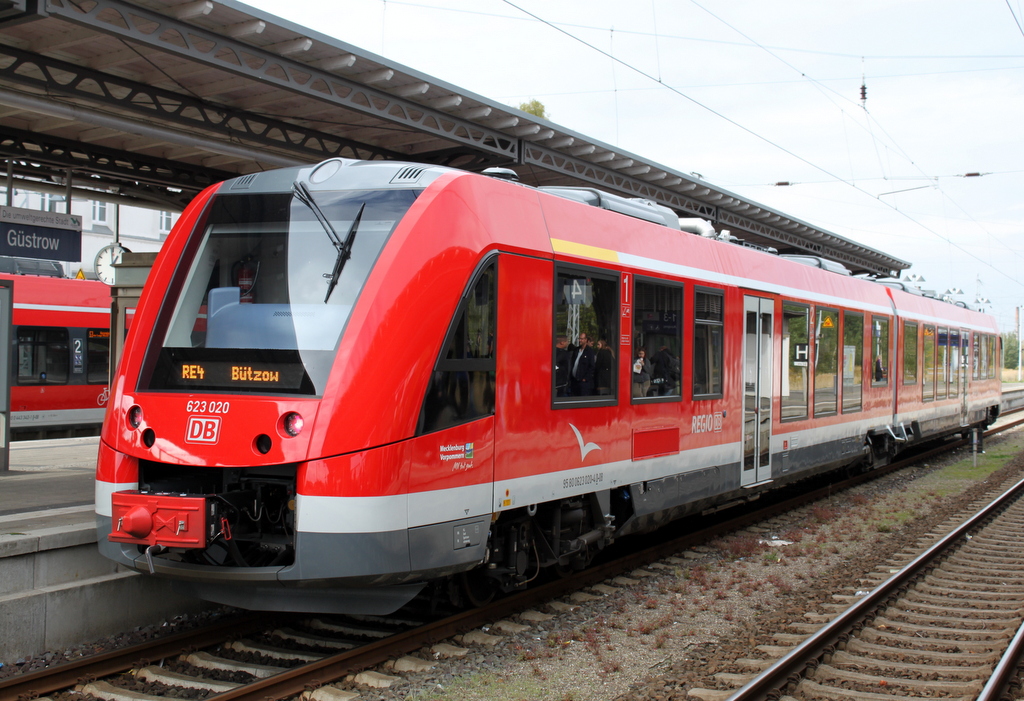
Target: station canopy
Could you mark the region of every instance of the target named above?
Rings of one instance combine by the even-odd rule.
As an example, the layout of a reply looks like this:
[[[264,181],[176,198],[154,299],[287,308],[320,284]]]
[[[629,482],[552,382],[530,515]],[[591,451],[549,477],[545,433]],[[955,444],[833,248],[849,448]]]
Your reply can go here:
[[[589,187],[664,204],[682,217],[701,218],[747,242],[784,253],[807,254],[838,262],[855,274],[896,275],[910,264],[711,185],[707,182],[439,80],[337,40],[230,0],[0,0],[0,159],[8,160],[8,181],[29,189],[65,189],[70,179],[76,196],[180,209],[205,186],[237,175],[285,166],[315,163],[332,157],[406,160],[480,171],[493,166],[515,169],[522,182],[536,186]]]

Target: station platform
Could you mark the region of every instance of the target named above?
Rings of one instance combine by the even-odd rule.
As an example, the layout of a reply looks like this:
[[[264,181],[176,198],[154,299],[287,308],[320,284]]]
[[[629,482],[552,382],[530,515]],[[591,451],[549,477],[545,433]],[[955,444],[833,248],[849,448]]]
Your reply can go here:
[[[11,664],[30,655],[71,646],[202,609],[206,604],[174,593],[169,582],[123,570],[99,555],[96,548],[94,479],[99,437],[12,442],[9,471],[0,472],[0,632],[0,663]]]
[[[47,440],[13,442],[10,449],[10,471],[0,473],[0,531],[21,530],[25,527],[43,525],[53,526],[77,522],[79,518],[76,514],[84,514],[88,521],[93,521],[94,489],[93,484],[99,437],[84,437]]]

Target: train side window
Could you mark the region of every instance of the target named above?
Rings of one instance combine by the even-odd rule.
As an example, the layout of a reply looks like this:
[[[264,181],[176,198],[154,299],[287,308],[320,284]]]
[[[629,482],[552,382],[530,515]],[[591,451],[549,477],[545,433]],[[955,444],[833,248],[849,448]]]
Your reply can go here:
[[[478,273],[462,299],[435,366],[421,411],[417,436],[469,422],[494,413],[496,364],[495,355],[497,298],[496,267],[493,262]]]
[[[935,364],[936,344],[936,327],[931,325],[925,325],[923,335],[923,378],[922,401],[933,401],[935,397],[936,363]]]
[[[872,386],[884,386],[888,384],[889,378],[889,319],[885,317],[871,316],[872,341],[871,345],[872,351],[871,382]]]
[[[862,408],[864,329],[864,314],[845,311],[842,314],[843,319],[843,396],[842,409],[843,413],[859,412]]]
[[[903,366],[903,384],[908,385],[916,384],[918,379],[918,349],[919,343],[918,334],[918,324],[915,322],[904,321],[904,343]]]
[[[936,384],[935,399],[945,399],[947,394],[948,370],[948,329],[939,327],[936,336],[937,352],[936,375]]]
[[[107,384],[109,380],[110,340],[110,331],[106,329],[87,329],[87,382],[91,384]]]
[[[988,336],[990,352],[989,372],[988,376],[990,379],[998,377],[998,369],[1002,367],[1001,358],[999,351],[1000,340],[998,336],[992,335]]]
[[[561,268],[556,271],[554,295],[553,324],[554,347],[553,352],[552,392],[555,405],[584,401],[607,405],[616,403],[619,361],[617,357],[619,330],[618,276],[595,270]]]
[[[781,421],[806,419],[808,414],[809,360],[810,356],[809,337],[809,306],[788,302],[783,302],[782,342],[782,364]]]
[[[721,397],[723,393],[723,338],[724,316],[724,291],[715,289],[699,289],[695,291],[694,316],[693,369],[693,398],[707,399]]]
[[[19,326],[17,332],[17,384],[22,385],[64,384],[68,382],[69,369],[69,352],[68,333],[67,328]]]
[[[974,356],[974,363],[971,367],[971,378],[974,380],[980,380],[985,377],[988,370],[986,364],[988,360],[988,356],[985,352],[985,338],[984,334],[972,333],[971,337],[974,342],[973,354]]]
[[[815,365],[814,416],[832,415],[837,412],[838,392],[837,382],[838,376],[839,333],[838,310],[818,307],[816,311]]]
[[[637,281],[634,290],[633,319],[633,336],[634,352],[631,362],[632,388],[631,393],[634,400],[653,398],[666,398],[679,399],[681,395],[681,378],[683,299],[683,287],[678,285],[658,284],[653,282]]]
[[[949,366],[950,370],[949,375],[950,380],[948,397],[953,398],[959,396],[959,391],[960,369],[962,360],[961,353],[960,332],[956,329],[950,329],[949,336]]]

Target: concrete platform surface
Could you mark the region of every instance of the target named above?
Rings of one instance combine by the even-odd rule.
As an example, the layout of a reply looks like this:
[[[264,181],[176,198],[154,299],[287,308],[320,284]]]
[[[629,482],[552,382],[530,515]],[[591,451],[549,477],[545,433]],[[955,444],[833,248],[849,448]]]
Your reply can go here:
[[[84,437],[33,441],[17,441],[12,443],[10,451],[10,470],[0,472],[0,518],[30,512],[88,506],[94,505],[94,479],[99,437]]]

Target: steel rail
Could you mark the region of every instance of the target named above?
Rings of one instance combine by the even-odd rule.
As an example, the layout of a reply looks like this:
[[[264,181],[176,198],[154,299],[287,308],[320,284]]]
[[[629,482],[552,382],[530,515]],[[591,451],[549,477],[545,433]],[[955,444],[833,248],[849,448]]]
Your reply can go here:
[[[184,650],[212,645],[235,633],[245,633],[267,626],[267,614],[249,613],[242,616],[225,619],[199,629],[173,634],[121,649],[86,657],[40,670],[6,678],[0,681],[0,701],[14,701],[20,698],[32,698],[68,688],[81,680],[119,673],[132,668],[139,660],[158,659],[175,655]]]
[[[985,686],[975,701],[1001,701],[1010,689],[1011,685],[1015,680],[1024,655],[1024,623],[1022,623],[1007,649],[997,665]]]
[[[799,495],[772,503],[686,535],[630,553],[611,562],[593,566],[568,578],[548,583],[499,600],[485,607],[466,611],[373,643],[301,666],[212,697],[210,701],[263,700],[297,694],[311,686],[323,685],[350,673],[381,663],[399,653],[407,653],[533,606],[605,580],[724,534],[743,528],[936,455],[967,445],[967,440],[943,444],[908,459],[877,468]],[[168,657],[186,650],[217,644],[233,633],[243,633],[266,626],[266,613],[256,613],[139,644],[132,647],[91,656],[52,667],[0,680],[0,701],[8,701],[45,695],[68,687],[83,679],[116,674],[131,668],[141,660]],[[1022,419],[983,433],[986,437],[1023,424]]]
[[[404,654],[547,601],[613,577],[710,539],[756,523],[909,465],[968,444],[965,439],[943,445],[906,459],[737,516],[705,529],[626,555],[606,564],[593,566],[568,578],[543,585],[499,600],[483,608],[473,609],[406,632],[287,671],[211,697],[209,701],[261,701],[284,698],[298,694],[312,686],[327,684],[348,674],[382,663],[397,654]],[[984,433],[992,435],[1024,423],[1023,419]]]
[[[1019,497],[1024,487],[1024,479],[1022,479],[903,568],[873,590],[862,599],[802,642],[743,687],[729,697],[726,701],[759,701],[777,698],[786,686],[799,680],[810,664],[815,662],[866,618],[904,588],[933,562],[957,544],[969,533]]]

